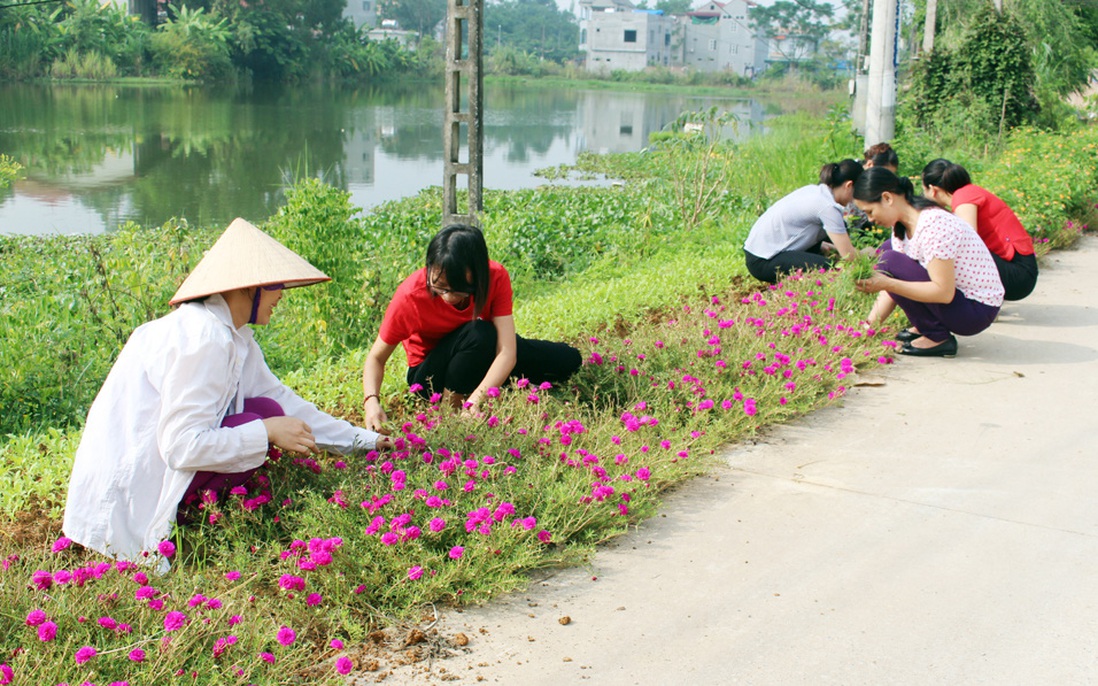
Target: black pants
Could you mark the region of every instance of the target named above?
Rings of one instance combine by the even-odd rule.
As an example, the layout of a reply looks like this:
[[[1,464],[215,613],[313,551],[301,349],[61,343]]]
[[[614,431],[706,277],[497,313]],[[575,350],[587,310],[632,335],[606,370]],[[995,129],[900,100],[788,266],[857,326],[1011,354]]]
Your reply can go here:
[[[820,252],[820,246],[818,245],[808,251],[794,251],[780,252],[770,259],[760,258],[745,250],[744,252],[746,265],[749,272],[756,279],[769,283],[776,283],[780,278],[782,274],[788,274],[800,270],[807,272],[825,268],[830,268],[831,264],[830,260]]]
[[[1034,290],[1038,275],[1038,267],[1035,255],[1023,255],[1015,252],[1014,258],[1008,261],[992,253],[992,257],[996,265],[1005,290],[1005,300],[1010,301],[1020,300],[1026,297]]]
[[[444,389],[467,396],[480,384],[496,356],[496,328],[491,322],[476,320],[460,327],[446,336],[428,354],[422,363],[408,370],[407,379],[409,384],[419,384],[424,388],[418,393],[425,398]],[[566,380],[581,366],[582,358],[578,350],[564,343],[525,339],[516,335],[517,360],[510,376],[514,378],[526,378],[535,383],[547,382],[558,383]]]

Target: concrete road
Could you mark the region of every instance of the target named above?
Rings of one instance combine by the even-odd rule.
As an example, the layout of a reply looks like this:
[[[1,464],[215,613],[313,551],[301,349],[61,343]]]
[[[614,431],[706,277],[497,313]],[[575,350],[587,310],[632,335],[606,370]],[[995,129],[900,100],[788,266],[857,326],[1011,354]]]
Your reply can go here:
[[[1022,303],[1008,303],[989,332],[961,340],[961,354],[953,360],[903,358],[880,376],[862,379],[844,403],[772,432],[754,444],[729,447],[725,467],[669,495],[662,514],[598,553],[590,566],[536,579],[526,592],[442,618],[443,632],[464,632],[472,641],[454,658],[392,671],[385,683],[610,684],[1098,684],[1098,341],[1098,238],[1087,237],[1078,249],[1046,258],[1036,293]]]

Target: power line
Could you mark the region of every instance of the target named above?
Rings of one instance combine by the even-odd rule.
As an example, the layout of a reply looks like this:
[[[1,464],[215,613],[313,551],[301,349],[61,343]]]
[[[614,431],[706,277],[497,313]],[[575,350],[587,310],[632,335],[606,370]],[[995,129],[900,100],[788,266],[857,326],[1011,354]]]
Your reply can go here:
[[[23,2],[6,5],[0,5],[0,10],[35,5],[46,4],[63,3],[68,1],[66,0],[34,0],[27,2]]]

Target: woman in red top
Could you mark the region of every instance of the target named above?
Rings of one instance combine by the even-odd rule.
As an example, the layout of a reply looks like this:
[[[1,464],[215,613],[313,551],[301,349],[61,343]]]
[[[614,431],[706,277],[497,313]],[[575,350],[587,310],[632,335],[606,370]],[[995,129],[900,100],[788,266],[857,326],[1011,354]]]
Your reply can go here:
[[[564,381],[579,368],[582,361],[579,351],[564,343],[524,339],[516,335],[512,311],[512,286],[505,267],[489,259],[485,238],[478,228],[454,224],[440,231],[427,246],[426,265],[409,276],[401,283],[387,308],[378,335],[364,363],[363,380],[366,425],[380,431],[387,418],[379,399],[386,362],[399,344],[404,346],[408,364],[407,382],[420,387],[421,396],[448,392],[451,402],[477,404],[489,388],[502,386],[510,377],[526,378],[535,383]]]
[[[1038,270],[1032,239],[1009,206],[991,192],[973,184],[968,173],[962,166],[943,159],[936,159],[925,167],[922,174],[924,196],[944,206],[949,206],[955,214],[975,229],[991,252],[1006,292],[1005,299],[1009,301],[1021,300],[1030,294],[1036,285]]]

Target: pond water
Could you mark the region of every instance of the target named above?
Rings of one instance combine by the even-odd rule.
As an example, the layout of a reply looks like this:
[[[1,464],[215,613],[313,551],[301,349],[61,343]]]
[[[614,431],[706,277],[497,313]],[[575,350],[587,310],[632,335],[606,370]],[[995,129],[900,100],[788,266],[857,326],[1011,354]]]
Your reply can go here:
[[[442,87],[419,83],[370,88],[260,87],[223,89],[113,85],[0,85],[0,150],[25,166],[25,178],[0,191],[0,234],[94,233],[108,231],[128,220],[157,226],[172,217],[184,217],[195,225],[222,226],[238,215],[259,223],[279,208],[283,191],[295,178],[310,174],[349,191],[353,204],[365,209],[442,184]],[[746,136],[779,109],[753,100],[646,93],[487,84],[485,91],[484,189],[515,189],[542,185],[535,170],[574,162],[580,152],[628,152],[642,149],[652,134],[686,111],[714,106],[734,113],[741,122],[733,135]]]

